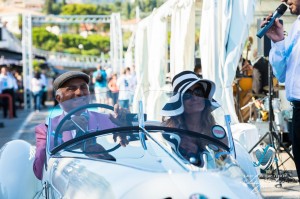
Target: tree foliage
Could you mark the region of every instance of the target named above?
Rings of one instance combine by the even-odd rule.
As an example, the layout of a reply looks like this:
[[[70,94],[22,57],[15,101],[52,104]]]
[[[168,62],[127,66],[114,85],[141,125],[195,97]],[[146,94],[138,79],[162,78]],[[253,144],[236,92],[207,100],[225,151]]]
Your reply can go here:
[[[57,15],[61,13],[62,5],[64,4],[56,3],[52,5],[52,14]]]
[[[130,19],[135,17],[135,8],[138,6],[141,12],[147,15],[152,12],[154,8],[158,7],[164,3],[164,0],[138,0],[133,3],[129,1],[124,1],[118,0],[111,3],[102,3],[97,5],[95,4],[66,4],[64,0],[62,3],[54,3],[54,0],[46,0],[44,9],[47,14],[51,14],[72,15],[109,15],[114,12],[120,12],[123,19]]]
[[[45,1],[44,12],[47,14],[52,14],[52,5],[54,4],[54,0],[47,0]]]
[[[33,45],[44,50],[51,51],[64,52],[76,54],[95,55],[100,55],[100,52],[108,53],[110,46],[110,40],[108,36],[103,36],[94,34],[89,36],[85,38],[80,35],[76,34],[72,34],[66,33],[59,36],[56,35],[47,31],[45,27],[34,27],[33,30]],[[79,44],[83,45],[83,50],[79,50]]]
[[[92,4],[66,4],[68,5],[64,5],[62,8],[61,14],[64,15],[94,15],[98,14],[97,11],[97,6]]]
[[[57,36],[54,34],[47,31],[45,27],[34,27],[32,31],[32,37],[33,45],[36,46],[40,46],[42,49],[47,50],[52,50],[53,46],[50,46],[56,44],[59,40]],[[52,45],[49,45],[50,44]]]
[[[109,24],[95,24],[92,30],[94,33],[85,38],[79,35],[80,29],[80,24],[75,24],[71,25],[68,25],[67,33],[61,33],[60,35],[56,35],[47,31],[44,26],[42,27],[33,27],[33,44],[35,47],[50,51],[64,52],[77,54],[92,55],[100,55],[101,53],[108,54],[110,47],[110,40],[109,36],[105,36],[109,30]],[[160,6],[165,0],[138,0],[133,3],[129,1],[116,0],[112,3],[90,4],[66,4],[66,1],[64,0],[59,3],[55,3],[55,0],[45,0],[44,12],[47,14],[64,15],[109,15],[114,12],[120,12],[122,19],[130,19],[135,17],[135,8],[139,6],[141,13],[150,13],[156,7]],[[132,33],[124,33],[123,38],[125,48],[128,44],[128,41]],[[83,49],[79,49],[79,44],[83,44]]]

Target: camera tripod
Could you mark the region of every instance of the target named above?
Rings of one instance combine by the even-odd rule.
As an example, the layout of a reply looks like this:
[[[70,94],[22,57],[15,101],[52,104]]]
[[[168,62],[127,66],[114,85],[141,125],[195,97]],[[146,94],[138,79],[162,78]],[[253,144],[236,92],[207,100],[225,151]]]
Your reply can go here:
[[[283,148],[285,152],[289,155],[289,156],[294,162],[294,159],[291,153],[290,152],[284,145],[275,131],[274,125],[273,124],[274,116],[272,103],[273,93],[274,92],[273,85],[273,80],[272,67],[268,61],[268,77],[269,87],[268,91],[269,99],[269,119],[268,117],[269,127],[268,132],[264,134],[264,135],[249,151],[250,154],[267,136],[269,136],[270,144],[275,150],[275,159],[277,160],[277,154],[279,153],[279,149],[276,147],[275,146],[275,140],[279,146]],[[281,174],[280,174],[278,162],[276,161],[275,160],[276,168],[276,173],[278,184],[275,185],[275,187],[282,187],[282,183]],[[283,161],[282,165],[284,163]]]

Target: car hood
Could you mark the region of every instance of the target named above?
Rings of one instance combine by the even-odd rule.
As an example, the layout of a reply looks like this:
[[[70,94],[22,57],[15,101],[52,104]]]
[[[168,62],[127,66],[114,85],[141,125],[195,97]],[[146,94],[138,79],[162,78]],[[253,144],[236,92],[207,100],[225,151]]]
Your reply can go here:
[[[189,198],[193,194],[199,194],[208,198],[260,198],[248,189],[247,184],[236,183],[236,181],[229,178],[218,173],[208,172],[183,172],[179,173],[165,172],[153,172],[106,161],[102,161],[84,159],[64,158],[57,158],[50,161],[52,168],[51,175],[52,186],[53,190],[57,196],[76,199],[81,198],[140,198],[141,196],[144,198]]]

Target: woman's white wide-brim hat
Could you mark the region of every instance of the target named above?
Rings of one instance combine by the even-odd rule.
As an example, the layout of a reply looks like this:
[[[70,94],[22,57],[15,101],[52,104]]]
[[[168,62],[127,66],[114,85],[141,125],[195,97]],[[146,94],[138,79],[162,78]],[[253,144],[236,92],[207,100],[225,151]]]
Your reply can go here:
[[[183,102],[183,98],[182,100],[183,95],[189,88],[198,83],[202,85],[205,91],[204,95],[207,99],[211,107],[211,110],[213,110],[221,106],[211,97],[214,95],[215,89],[215,83],[211,81],[206,79],[202,79],[195,74],[194,72],[190,71],[184,71],[180,73],[176,75],[175,75],[172,81],[172,86],[174,94],[168,101],[163,108],[161,112],[162,116],[176,116],[182,114],[184,111]]]

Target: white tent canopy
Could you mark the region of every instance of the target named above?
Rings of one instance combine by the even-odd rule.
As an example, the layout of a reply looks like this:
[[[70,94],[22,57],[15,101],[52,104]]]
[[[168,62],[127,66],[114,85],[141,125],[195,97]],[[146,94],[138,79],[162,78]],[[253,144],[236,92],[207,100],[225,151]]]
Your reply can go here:
[[[183,70],[192,70],[194,66],[195,22],[195,4],[194,0],[169,0],[160,7],[154,10],[151,15],[139,22],[136,32],[135,47],[135,64],[139,85],[136,92],[134,105],[136,101],[140,97],[142,93],[151,90],[153,91],[162,90],[165,84],[168,62],[168,45],[167,41],[168,29],[168,21],[171,16],[171,34],[170,57],[170,65],[172,76]],[[158,96],[154,96],[148,92],[149,100],[143,100],[147,103],[145,105],[149,118],[151,118],[151,113],[155,114],[158,110],[153,109],[153,104],[157,104]]]
[[[166,74],[167,62],[167,37],[168,17],[171,17],[170,70],[171,78],[176,74],[184,70],[191,70],[194,68],[195,34],[195,0],[169,0],[160,7],[153,11],[151,15],[139,22],[137,29],[135,43],[135,63],[139,86],[135,96],[141,96],[141,93],[148,90],[158,90],[163,88]],[[253,16],[255,5],[255,0],[241,0],[237,1],[231,0],[203,0],[201,27],[200,28],[200,50],[202,66],[202,70],[204,78],[212,80],[216,83],[216,93],[214,97],[223,106],[225,113],[231,116],[233,123],[238,123],[234,105],[232,85],[239,59],[243,49],[244,43],[248,35],[251,20]]]
[[[135,58],[139,88],[135,96],[141,96],[143,91],[152,90],[160,90],[163,88],[167,58],[166,53],[167,41],[166,37],[167,33],[167,17],[171,15],[170,71],[172,77],[183,70],[192,70],[194,66],[194,61],[195,15],[195,0],[169,0],[161,7],[154,11],[151,15],[140,22],[136,31]],[[255,4],[255,0],[203,0],[200,42],[200,46],[203,76],[208,79],[213,80],[216,84],[216,92],[214,97],[219,103],[223,104],[225,114],[230,114],[233,122],[238,123],[234,107],[232,85],[240,56],[249,30],[250,22],[252,18]],[[251,162],[250,156],[247,151],[243,148],[239,142],[235,140],[237,159],[241,166],[247,173],[248,177],[252,177],[254,182],[259,186],[259,182],[257,173]],[[158,97],[153,94],[149,93],[144,105],[147,112],[147,118],[151,120],[156,118],[154,116],[159,114],[160,110],[152,105],[157,104]],[[217,117],[218,123],[224,121],[224,115],[220,114]],[[248,140],[256,140],[246,138],[246,144],[253,144]],[[257,133],[250,133],[257,136]],[[239,133],[237,136],[245,134]]]
[[[250,24],[252,20],[255,6],[255,0],[241,0],[237,1],[231,0],[204,0],[203,2],[201,26],[200,47],[203,77],[211,80],[216,83],[216,90],[215,99],[224,106],[223,107],[226,114],[230,114],[233,123],[238,123],[238,119],[235,112],[232,84],[235,77],[235,73],[241,53],[243,49],[244,43],[248,35]]]
[[[184,70],[193,70],[194,66],[195,39],[195,1],[191,0],[187,0],[183,1],[182,0],[175,6],[173,6],[171,18],[171,30],[170,53],[170,72],[172,77],[178,73]]]

